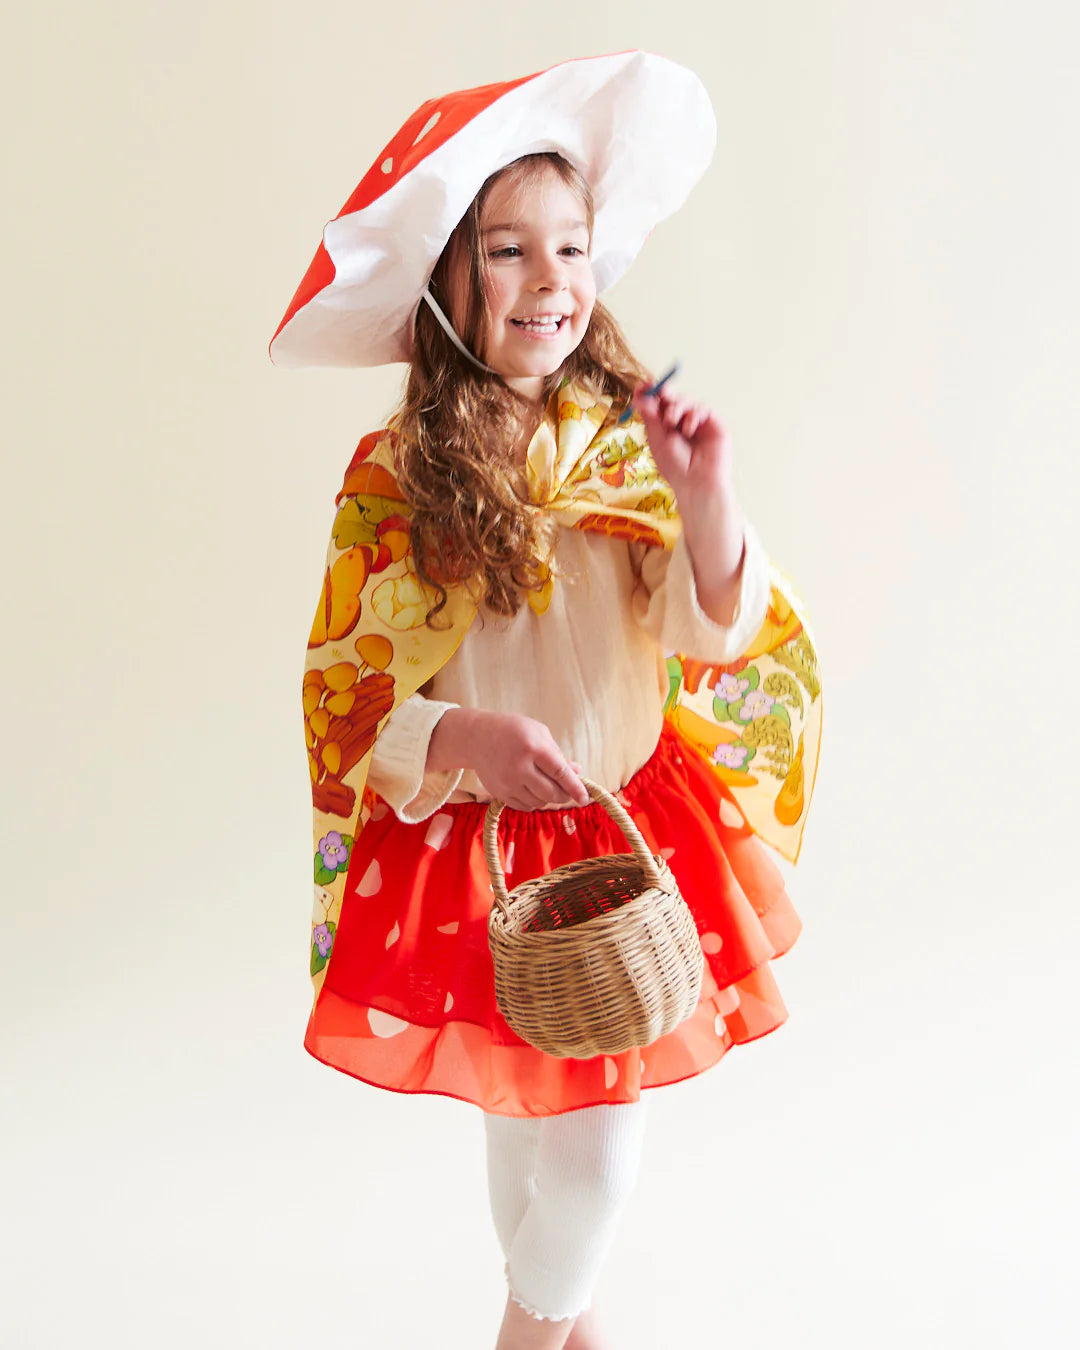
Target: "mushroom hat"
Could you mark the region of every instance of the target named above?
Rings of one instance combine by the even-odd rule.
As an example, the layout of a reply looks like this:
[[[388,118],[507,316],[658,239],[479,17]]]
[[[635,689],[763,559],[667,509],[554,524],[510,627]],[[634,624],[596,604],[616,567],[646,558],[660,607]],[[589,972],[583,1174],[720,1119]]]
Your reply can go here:
[[[408,360],[416,307],[449,237],[489,175],[524,155],[555,151],[572,163],[589,183],[596,204],[591,257],[598,292],[607,289],[625,272],[654,226],[679,208],[707,167],[715,144],[716,122],[708,95],[697,75],[681,65],[652,53],[634,51],[568,61],[523,78],[451,93],[422,104],[391,139],[338,214],[324,229],[322,242],[270,344],[271,360],[282,366],[371,366]]]

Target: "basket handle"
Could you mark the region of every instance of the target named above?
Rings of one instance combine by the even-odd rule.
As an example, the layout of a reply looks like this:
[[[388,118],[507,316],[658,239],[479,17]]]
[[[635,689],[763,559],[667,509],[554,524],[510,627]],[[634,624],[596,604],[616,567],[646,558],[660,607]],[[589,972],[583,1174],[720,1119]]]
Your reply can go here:
[[[593,801],[601,805],[620,828],[630,844],[635,858],[641,867],[649,887],[665,887],[655,859],[629,814],[612,794],[585,777],[580,778]],[[498,850],[498,822],[505,805],[501,801],[491,800],[484,821],[484,851],[496,905],[505,916],[509,916],[509,896]]]

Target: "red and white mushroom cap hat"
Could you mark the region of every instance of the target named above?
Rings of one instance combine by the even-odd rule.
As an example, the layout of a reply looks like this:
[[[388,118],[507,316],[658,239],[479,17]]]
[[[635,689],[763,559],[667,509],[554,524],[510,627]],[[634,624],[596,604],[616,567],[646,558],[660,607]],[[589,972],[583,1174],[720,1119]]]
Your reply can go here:
[[[270,344],[271,360],[282,366],[369,366],[409,360],[414,312],[439,256],[481,186],[492,173],[527,154],[556,150],[589,181],[596,204],[591,256],[598,292],[612,285],[627,269],[655,225],[678,209],[709,164],[716,138],[716,122],[706,90],[695,73],[669,60],[642,50],[570,61],[521,79],[452,93],[423,104],[396,133],[335,218],[324,229],[323,240]]]

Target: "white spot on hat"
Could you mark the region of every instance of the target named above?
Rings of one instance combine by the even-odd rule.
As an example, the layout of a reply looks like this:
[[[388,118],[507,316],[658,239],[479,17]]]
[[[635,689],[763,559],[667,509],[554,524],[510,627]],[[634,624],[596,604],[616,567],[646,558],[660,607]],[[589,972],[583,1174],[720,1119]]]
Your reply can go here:
[[[709,955],[715,955],[721,950],[722,944],[722,938],[716,932],[707,932],[701,936],[700,942],[703,952]]]
[[[369,896],[375,894],[381,887],[382,881],[380,863],[375,859],[370,864],[358,883],[357,892],[362,896]]]
[[[716,1035],[722,1039],[725,1036],[726,1028],[723,1016],[721,1014],[717,1014],[714,1020],[714,1028]]]
[[[426,833],[424,844],[440,851],[446,845],[453,826],[453,817],[445,812],[433,816]]]
[[[413,145],[415,145],[436,126],[441,117],[441,111],[436,111],[427,121],[414,140]]]
[[[374,1035],[380,1038],[388,1038],[399,1034],[407,1028],[409,1024],[405,1021],[392,1015],[370,1007],[367,1012],[368,1021]]]
[[[449,1012],[453,1006],[454,1000],[452,993],[448,992],[446,998],[444,1005],[444,1012]]]
[[[719,816],[721,823],[733,828],[740,828],[743,824],[743,816],[734,803],[725,798],[721,803],[719,810]]]
[[[460,925],[458,921],[454,921],[445,925],[438,926],[437,931],[444,934],[452,935],[457,933]]]
[[[616,1083],[618,1075],[618,1067],[614,1060],[606,1056],[604,1061],[605,1083],[605,1087],[609,1089]]]
[[[381,171],[388,176],[393,170],[393,160],[391,157],[387,157],[381,164]]]
[[[387,950],[398,941],[401,935],[400,924],[396,922],[387,937],[385,945]]]

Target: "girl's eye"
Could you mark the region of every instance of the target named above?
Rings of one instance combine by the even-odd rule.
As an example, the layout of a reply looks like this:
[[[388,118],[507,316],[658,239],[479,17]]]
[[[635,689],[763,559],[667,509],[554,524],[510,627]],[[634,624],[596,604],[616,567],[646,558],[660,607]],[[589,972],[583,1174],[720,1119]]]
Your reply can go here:
[[[584,250],[576,246],[567,246],[561,251],[576,256],[584,256]]]
[[[517,246],[509,245],[493,250],[490,255],[493,258],[498,258],[518,256],[521,252]]]

